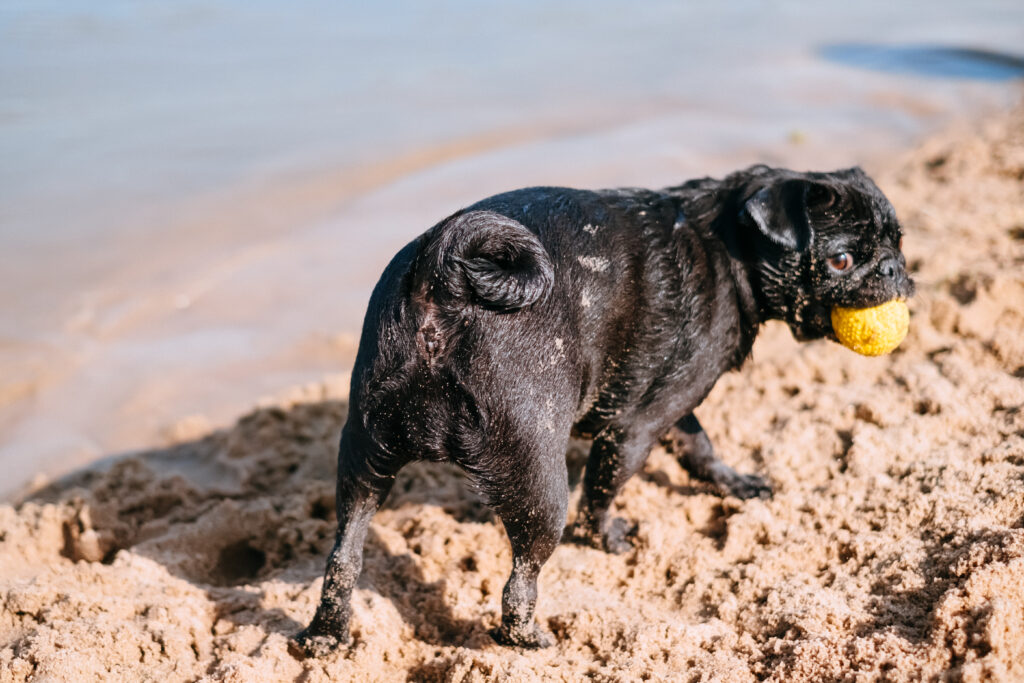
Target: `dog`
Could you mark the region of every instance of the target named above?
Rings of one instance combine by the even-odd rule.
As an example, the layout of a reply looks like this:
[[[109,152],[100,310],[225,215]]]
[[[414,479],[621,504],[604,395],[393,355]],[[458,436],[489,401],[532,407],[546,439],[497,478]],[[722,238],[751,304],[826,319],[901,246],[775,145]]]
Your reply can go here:
[[[342,431],[338,458],[336,542],[327,561],[321,601],[311,624],[295,638],[303,653],[317,657],[349,642],[350,596],[359,574],[367,526],[405,463],[420,459],[455,462],[466,472],[504,523],[513,555],[512,571],[503,591],[501,625],[491,634],[500,644],[530,648],[549,646],[553,639],[534,620],[538,573],[562,537],[618,554],[630,550],[630,525],[608,513],[616,495],[662,437],[677,442],[681,466],[726,494],[743,499],[770,496],[770,485],[756,475],[738,473],[718,459],[694,412],[722,374],[742,366],[764,321],[784,320],[797,340],[836,339],[829,320],[832,306],[867,307],[914,294],[901,251],[902,230],[890,202],[860,168],[808,174],[758,165],[720,179],[702,178],[658,191],[635,189],[592,191],[538,186],[493,196],[446,218],[401,250],[387,266],[370,299],[352,377],[348,418]],[[592,439],[576,521],[565,530],[569,494],[565,456],[570,435]]]

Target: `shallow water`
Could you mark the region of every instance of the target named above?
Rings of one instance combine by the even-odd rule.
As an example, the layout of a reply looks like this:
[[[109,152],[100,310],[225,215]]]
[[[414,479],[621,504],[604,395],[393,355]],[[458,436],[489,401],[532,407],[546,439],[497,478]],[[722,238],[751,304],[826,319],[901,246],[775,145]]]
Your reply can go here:
[[[403,243],[448,213],[487,194],[531,184],[658,186],[755,162],[822,168],[874,162],[949,120],[1005,105],[1019,96],[1024,9],[1019,2],[855,3],[500,3],[285,4],[223,1],[167,5],[141,2],[6,2],[0,10],[0,462],[9,474],[0,496],[39,471],[56,472],[109,453],[153,443],[179,419],[193,414],[221,424],[260,398],[348,367],[367,294],[385,262]]]

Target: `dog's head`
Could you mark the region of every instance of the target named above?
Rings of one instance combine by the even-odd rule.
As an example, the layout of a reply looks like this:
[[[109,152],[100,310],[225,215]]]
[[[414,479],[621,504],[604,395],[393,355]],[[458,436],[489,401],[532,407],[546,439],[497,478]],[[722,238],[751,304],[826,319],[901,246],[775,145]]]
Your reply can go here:
[[[902,230],[888,199],[859,167],[830,173],[800,173],[756,167],[748,171],[750,181],[743,186],[739,221],[751,234],[756,284],[770,317],[785,320],[798,340],[834,337],[829,315],[833,306],[860,308],[877,305],[895,298],[907,299],[914,294],[914,285],[906,273],[902,245]]]

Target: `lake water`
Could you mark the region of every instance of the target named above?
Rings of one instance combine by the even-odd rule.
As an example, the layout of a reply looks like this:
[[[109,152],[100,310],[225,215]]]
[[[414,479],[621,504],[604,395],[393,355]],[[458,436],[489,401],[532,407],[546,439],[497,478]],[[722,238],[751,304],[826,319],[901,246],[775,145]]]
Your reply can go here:
[[[366,298],[383,265],[402,244],[452,211],[488,194],[531,184],[659,186],[756,162],[824,169],[861,163],[869,166],[951,120],[1006,106],[1019,98],[1024,64],[1024,4],[1018,2],[722,2],[288,3],[220,1],[168,3],[6,1],[0,5],[0,468],[0,495],[11,492],[39,471],[53,474],[108,454],[159,443],[174,423],[190,415],[220,425],[264,397],[348,367]]]

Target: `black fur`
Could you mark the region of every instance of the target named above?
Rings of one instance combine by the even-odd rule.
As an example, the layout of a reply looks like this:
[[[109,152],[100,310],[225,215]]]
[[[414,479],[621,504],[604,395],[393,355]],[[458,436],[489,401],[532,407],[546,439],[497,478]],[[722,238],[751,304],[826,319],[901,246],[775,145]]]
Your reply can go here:
[[[563,535],[568,499],[565,454],[570,433],[594,440],[583,482],[584,496],[569,538],[617,553],[629,549],[628,525],[607,515],[617,491],[642,465],[654,443],[667,436],[688,471],[739,498],[771,495],[768,485],[757,476],[739,474],[717,459],[693,412],[723,373],[741,366],[762,322],[783,319],[798,339],[834,338],[828,316],[832,305],[868,306],[914,293],[899,248],[901,232],[890,203],[859,168],[830,173],[802,173],[757,166],[719,180],[705,178],[662,190],[585,191],[562,188],[529,188],[491,197],[441,222],[399,252],[386,269],[371,297],[352,378],[349,416],[341,437],[337,489],[338,534],[327,564],[322,601],[311,625],[297,638],[307,653],[321,654],[349,640],[350,594],[360,571],[362,547],[368,524],[403,464],[415,459],[449,460],[464,468],[503,520],[513,549],[513,571],[503,593],[503,620],[494,637],[504,644],[536,647],[551,641],[533,620],[537,574]],[[854,265],[840,272],[828,260],[845,251]]]

